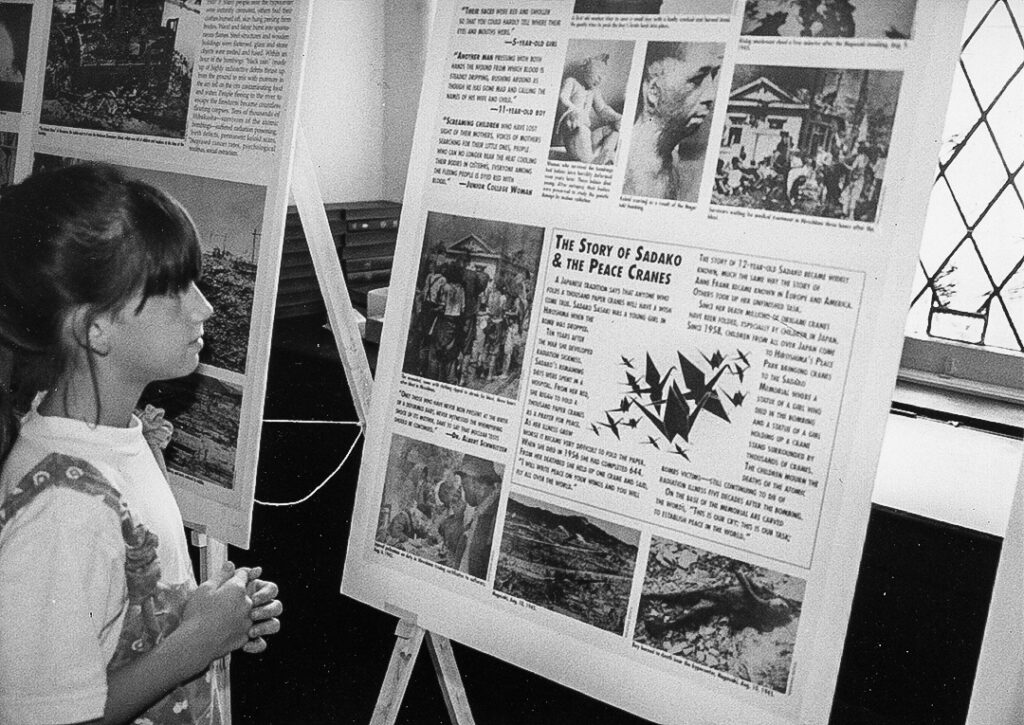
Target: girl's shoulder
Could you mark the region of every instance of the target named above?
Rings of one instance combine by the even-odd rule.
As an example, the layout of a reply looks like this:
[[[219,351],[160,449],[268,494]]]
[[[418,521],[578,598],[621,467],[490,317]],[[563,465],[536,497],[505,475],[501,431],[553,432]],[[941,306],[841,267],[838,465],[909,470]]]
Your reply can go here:
[[[4,471],[2,494],[0,498],[0,531],[21,512],[26,510],[46,492],[68,492],[88,497],[112,512],[120,519],[124,517],[126,510],[119,490],[94,466],[83,459],[62,452],[50,452],[33,464],[22,466],[24,472],[12,472],[14,462],[9,461]]]

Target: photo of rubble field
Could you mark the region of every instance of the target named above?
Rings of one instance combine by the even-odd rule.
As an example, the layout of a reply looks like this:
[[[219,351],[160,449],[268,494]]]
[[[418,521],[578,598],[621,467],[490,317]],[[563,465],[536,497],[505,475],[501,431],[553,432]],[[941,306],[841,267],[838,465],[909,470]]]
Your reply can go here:
[[[777,692],[787,692],[805,587],[804,580],[660,537],[653,536],[639,605],[634,637],[636,641]]]
[[[496,590],[619,635],[624,633],[626,611],[638,552],[639,531],[513,493],[508,499],[495,581]]]
[[[165,411],[165,418],[175,426],[169,447],[163,453],[169,471],[201,484],[209,483],[227,489],[233,489],[238,435],[241,411],[242,387],[227,381],[198,373],[183,378],[152,383],[143,393],[140,408],[148,404]]]

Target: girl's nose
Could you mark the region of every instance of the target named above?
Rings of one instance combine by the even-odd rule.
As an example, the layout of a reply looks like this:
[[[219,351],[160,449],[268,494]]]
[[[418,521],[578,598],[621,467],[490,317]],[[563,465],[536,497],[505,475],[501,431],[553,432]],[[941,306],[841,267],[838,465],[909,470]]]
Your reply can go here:
[[[214,311],[212,306],[196,285],[192,283],[189,295],[189,310],[191,315],[196,319],[200,321],[204,321],[210,318]]]

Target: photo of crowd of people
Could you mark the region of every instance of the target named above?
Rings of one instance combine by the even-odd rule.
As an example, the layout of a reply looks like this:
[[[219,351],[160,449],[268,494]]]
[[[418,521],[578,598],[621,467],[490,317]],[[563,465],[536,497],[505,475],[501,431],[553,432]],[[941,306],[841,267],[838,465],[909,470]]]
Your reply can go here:
[[[441,447],[396,434],[392,442],[375,540],[480,579],[486,578],[500,495],[503,467],[495,462]]]
[[[878,218],[885,168],[902,77],[899,71],[758,66],[736,66],[712,194],[712,203],[874,223]]]
[[[503,397],[518,398],[524,349],[530,322],[544,232],[543,228],[431,212],[428,216],[403,369],[406,373]]]
[[[628,80],[634,44],[630,41],[580,39],[569,41],[565,67],[558,97],[558,106],[549,155],[550,160],[603,165],[614,163],[619,142],[626,85]]]

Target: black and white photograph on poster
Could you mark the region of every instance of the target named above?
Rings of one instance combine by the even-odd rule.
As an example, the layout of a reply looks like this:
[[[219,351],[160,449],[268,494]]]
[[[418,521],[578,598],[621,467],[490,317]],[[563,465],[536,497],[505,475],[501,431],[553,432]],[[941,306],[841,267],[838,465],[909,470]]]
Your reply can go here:
[[[622,116],[634,45],[632,41],[596,39],[575,39],[569,41],[562,79],[559,90],[556,117],[549,154],[549,160],[601,165],[615,163],[621,132]]]
[[[40,124],[158,137],[184,138],[192,84],[192,74],[202,35],[201,0],[54,0]]]
[[[900,71],[742,65],[735,68],[712,197],[713,204],[873,223],[878,220],[886,164],[902,78]]]
[[[22,106],[30,31],[32,6],[28,4],[0,4],[0,112],[20,113]]]
[[[513,492],[508,499],[494,584],[495,590],[619,635],[624,634],[626,613],[637,556],[640,532],[607,520],[547,503]]]
[[[199,373],[194,373],[186,378],[151,383],[143,393],[139,407],[144,410],[148,405],[163,411],[163,418],[173,424],[173,434],[163,454],[169,471],[200,484],[208,483],[227,489],[234,488],[234,473],[243,389],[241,385]]]
[[[403,550],[415,556],[482,580],[486,578],[501,488],[503,466],[493,461],[395,434],[392,439],[375,541]]]
[[[818,38],[868,38],[907,39],[911,37],[917,0],[859,0],[855,3],[847,0],[746,0],[741,34],[749,36],[788,36]]]
[[[706,15],[725,15],[731,12],[733,0],[576,0],[573,13],[618,14]]]
[[[696,202],[710,138],[712,114],[724,49],[722,43],[692,43],[651,41],[647,46],[640,91],[627,157],[622,194],[692,202]]]
[[[13,183],[14,178],[14,171],[17,153],[18,135],[16,132],[0,132],[0,190]]]
[[[536,288],[544,232],[543,228],[512,223],[430,212],[427,217],[403,369],[406,373],[510,399],[518,398],[523,364],[523,355]]]
[[[164,190],[183,205],[196,225],[203,254],[203,271],[198,286],[214,308],[214,314],[205,324],[204,347],[200,354],[200,362],[237,373],[245,372],[266,191],[265,187],[204,177],[123,166],[118,166],[126,173]],[[78,162],[71,158],[37,154],[33,168],[37,171]]]
[[[635,641],[753,684],[781,693],[787,693],[806,582],[802,579],[750,564],[658,536],[652,536],[634,635]]]
[[[610,391],[605,402],[614,406],[605,409],[597,419],[589,422],[593,436],[624,440],[643,447],[671,453],[686,461],[690,460],[691,448],[702,440],[713,443],[720,443],[721,427],[730,425],[735,412],[743,406],[753,384],[745,376],[751,365],[751,354],[740,349],[724,353],[718,348],[706,351],[677,351],[673,360],[657,360],[647,351],[643,359],[631,352],[620,355],[620,391]],[[697,427],[709,429],[705,436],[693,435]]]

